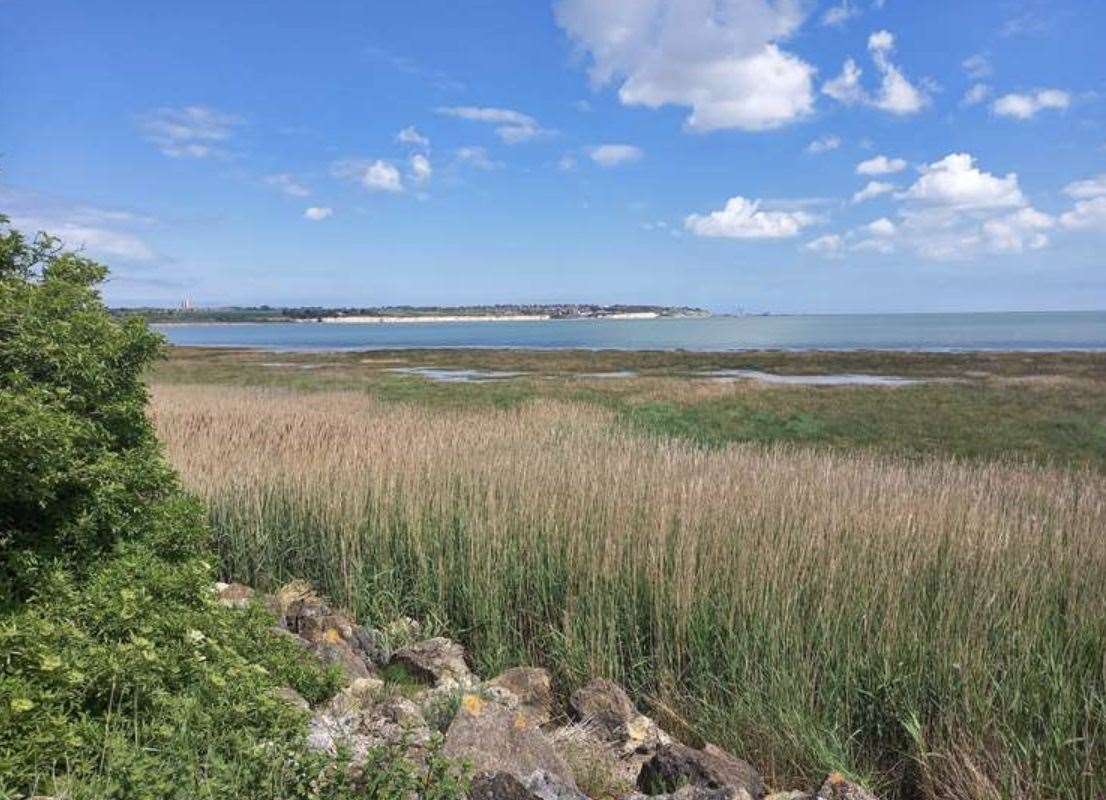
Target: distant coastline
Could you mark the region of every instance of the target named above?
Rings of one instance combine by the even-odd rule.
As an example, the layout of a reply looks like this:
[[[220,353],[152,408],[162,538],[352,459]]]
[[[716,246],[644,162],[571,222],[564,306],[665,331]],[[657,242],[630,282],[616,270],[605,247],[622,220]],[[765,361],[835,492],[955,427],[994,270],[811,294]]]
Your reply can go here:
[[[267,323],[379,324],[437,323],[448,322],[523,322],[557,320],[630,320],[708,318],[712,313],[701,308],[646,305],[547,304],[501,305],[438,307],[395,306],[366,308],[293,307],[277,308],[268,306],[201,308],[158,308],[148,307],[111,309],[112,313],[118,318],[139,317],[150,323],[166,325],[188,324]]]

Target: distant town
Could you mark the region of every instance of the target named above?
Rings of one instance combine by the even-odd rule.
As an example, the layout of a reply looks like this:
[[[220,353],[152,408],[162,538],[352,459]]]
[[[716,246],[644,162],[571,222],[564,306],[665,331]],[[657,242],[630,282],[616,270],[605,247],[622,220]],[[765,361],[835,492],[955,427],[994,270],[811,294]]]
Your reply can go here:
[[[316,306],[277,307],[266,305],[252,306],[197,307],[186,301],[176,308],[136,307],[111,309],[117,317],[140,317],[151,323],[254,322],[384,323],[447,321],[518,321],[564,319],[638,319],[710,317],[709,311],[695,307],[644,305],[552,304],[511,304],[447,306],[320,307]]]

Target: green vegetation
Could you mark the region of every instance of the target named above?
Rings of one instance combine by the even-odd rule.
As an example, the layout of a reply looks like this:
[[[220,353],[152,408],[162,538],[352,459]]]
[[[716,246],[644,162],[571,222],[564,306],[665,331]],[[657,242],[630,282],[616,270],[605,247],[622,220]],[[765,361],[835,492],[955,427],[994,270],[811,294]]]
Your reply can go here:
[[[770,786],[808,786],[831,770],[843,770],[894,798],[1096,798],[1106,791],[1106,547],[1106,480],[1095,470],[893,455],[874,449],[806,447],[814,423],[780,412],[753,420],[770,443],[700,446],[693,429],[679,437],[642,434],[615,403],[554,398],[537,380],[486,385],[433,385],[400,401],[385,377],[366,392],[155,384],[153,408],[158,429],[187,484],[207,500],[225,568],[261,586],[302,574],[370,619],[381,621],[403,614],[440,620],[449,634],[467,643],[483,675],[523,662],[547,666],[565,691],[598,674],[622,681],[644,706],[675,729],[737,753],[762,769]],[[664,379],[641,392],[661,404],[683,384]],[[650,430],[671,429],[671,419],[639,421]],[[615,389],[572,388],[601,399]],[[512,383],[529,386],[527,397],[509,395]],[[338,380],[310,369],[311,381]],[[906,390],[881,390],[895,399]]]
[[[302,750],[305,715],[273,695],[276,687],[291,686],[312,702],[333,694],[338,675],[303,659],[302,650],[267,631],[274,619],[259,607],[232,612],[213,601],[215,565],[202,507],[182,491],[147,421],[143,373],[162,346],[140,321],[113,322],[95,289],[107,274],[104,267],[61,248],[47,236],[29,243],[0,216],[0,798],[47,795],[74,800],[109,798],[342,798],[356,794],[341,763]],[[408,797],[413,789],[435,799],[459,794],[458,788],[432,769],[431,785],[393,753],[380,753],[382,767],[366,797]]]
[[[1106,470],[1106,353],[1029,354],[1023,353],[788,353],[536,352],[501,350],[428,350],[298,354],[177,348],[150,376],[154,382],[284,387],[307,391],[357,390],[386,401],[440,408],[510,408],[543,398],[572,401],[611,410],[631,429],[716,446],[742,442],[790,442],[848,452],[862,449],[912,457],[949,456],[979,460],[1013,459]],[[716,369],[755,369],[786,374],[862,373],[905,376],[930,381],[896,388],[865,386],[814,387],[715,382],[689,376]],[[524,378],[481,383],[445,384],[390,372],[388,368],[422,366],[525,372]],[[622,370],[634,370],[636,378],[590,378]]]

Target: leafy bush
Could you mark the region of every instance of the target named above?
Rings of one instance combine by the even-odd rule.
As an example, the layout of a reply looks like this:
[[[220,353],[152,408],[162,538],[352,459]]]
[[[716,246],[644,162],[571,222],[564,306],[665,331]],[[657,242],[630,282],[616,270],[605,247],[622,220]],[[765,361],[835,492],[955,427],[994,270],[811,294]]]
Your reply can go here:
[[[337,673],[321,669],[290,642],[269,632],[273,619],[260,607],[231,612],[213,601],[213,569],[204,559],[209,538],[200,506],[183,492],[165,461],[145,413],[144,369],[161,350],[161,340],[136,319],[117,324],[108,314],[96,289],[107,269],[43,236],[29,242],[17,231],[0,233],[0,797],[46,794],[69,798],[339,798],[356,795],[343,764],[302,750],[305,714],[277,698],[275,688],[290,685],[310,701],[321,701],[336,690]],[[431,798],[457,796],[451,771],[436,762],[426,778],[405,762],[390,764],[390,776],[377,780],[376,797],[406,797],[413,788]]]

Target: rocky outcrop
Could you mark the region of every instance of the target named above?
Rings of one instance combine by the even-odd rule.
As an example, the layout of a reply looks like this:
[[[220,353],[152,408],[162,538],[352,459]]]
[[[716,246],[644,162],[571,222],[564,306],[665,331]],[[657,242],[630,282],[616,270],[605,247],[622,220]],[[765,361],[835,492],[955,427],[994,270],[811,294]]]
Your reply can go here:
[[[664,745],[671,743],[671,739],[648,717],[638,712],[624,690],[614,682],[604,679],[595,679],[573,693],[570,699],[570,707],[576,719],[598,731],[604,738],[620,747],[624,756],[632,753],[647,754]]]
[[[553,695],[551,678],[547,670],[533,667],[515,667],[507,670],[484,684],[485,691],[495,699],[510,707],[522,709],[536,725],[544,725],[551,721],[553,708]]]
[[[607,679],[596,679],[577,689],[568,700],[570,723],[553,726],[559,716],[549,672],[537,667],[515,667],[483,683],[470,671],[463,646],[443,637],[422,639],[419,623],[404,617],[379,630],[360,625],[353,617],[329,606],[303,583],[294,583],[263,597],[244,584],[216,584],[215,599],[220,605],[239,610],[259,601],[278,618],[273,633],[288,639],[323,662],[341,668],[347,683],[332,699],[315,708],[288,686],[274,690],[274,697],[310,715],[306,744],[310,749],[332,755],[348,753],[355,781],[375,747],[402,745],[411,761],[421,765],[438,732],[444,732],[443,755],[471,767],[470,800],[586,800],[587,796],[613,800],[876,800],[874,795],[837,772],[828,776],[815,793],[792,791],[767,796],[762,778],[750,764],[709,743],[700,749],[676,742],[636,707],[622,687]]]
[[[840,773],[834,772],[829,775],[819,789],[815,796],[816,800],[876,800],[875,796],[863,788],[848,780]]]
[[[497,775],[506,774],[511,776],[533,793],[548,800],[569,800],[583,797],[568,766],[557,753],[552,744],[532,718],[523,709],[513,709],[474,692],[463,696],[457,713],[446,733],[443,755],[471,764],[475,775],[485,782]],[[507,781],[503,786],[514,786]]]
[[[746,793],[753,800],[761,800],[765,794],[764,782],[754,768],[746,762],[731,755],[713,745],[708,745],[700,750],[676,743],[672,743],[661,747],[643,766],[637,782],[638,788],[643,792],[655,794],[674,791],[684,785],[715,789],[735,790]]]
[[[254,597],[255,592],[251,587],[238,583],[216,583],[214,587],[217,601],[226,608],[243,609],[247,607]]]
[[[399,667],[415,680],[438,689],[463,689],[471,687],[475,682],[465,660],[464,647],[445,638],[436,637],[401,648],[392,655],[388,663],[389,667]]]

